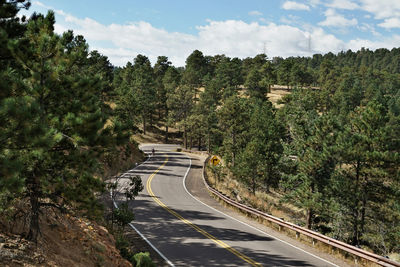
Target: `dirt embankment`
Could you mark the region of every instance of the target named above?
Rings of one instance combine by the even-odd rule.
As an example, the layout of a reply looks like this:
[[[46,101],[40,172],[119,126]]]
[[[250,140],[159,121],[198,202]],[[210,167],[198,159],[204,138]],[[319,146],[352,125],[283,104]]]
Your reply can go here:
[[[58,209],[51,207],[42,207],[40,217],[40,234],[36,244],[23,238],[26,234],[29,224],[27,217],[29,208],[28,202],[20,200],[10,213],[8,219],[6,214],[0,214],[0,266],[83,266],[87,267],[94,266],[132,266],[129,262],[122,258],[118,250],[116,249],[114,237],[108,232],[106,228],[95,222],[73,215],[74,211],[67,213],[61,213]],[[136,144],[132,143],[124,147],[119,148],[116,152],[106,154],[102,161],[104,165],[104,172],[97,177],[108,177],[119,173],[134,166],[136,162],[141,162],[144,157],[143,153],[139,150]]]
[[[120,256],[119,252],[115,247],[115,241],[112,235],[103,227],[94,222],[87,220],[68,214],[61,213],[58,209],[50,208],[43,208],[40,221],[41,233],[36,244],[20,237],[24,228],[23,219],[20,218],[16,220],[7,222],[2,222],[0,226],[0,266],[83,266],[87,267],[92,266],[131,266],[131,264]]]

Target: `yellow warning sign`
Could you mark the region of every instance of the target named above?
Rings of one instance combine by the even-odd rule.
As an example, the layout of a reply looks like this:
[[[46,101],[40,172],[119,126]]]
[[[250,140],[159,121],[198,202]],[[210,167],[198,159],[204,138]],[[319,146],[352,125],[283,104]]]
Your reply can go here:
[[[212,156],[210,160],[211,164],[213,164],[215,166],[219,164],[220,163],[220,159],[216,156],[214,154],[213,158]]]

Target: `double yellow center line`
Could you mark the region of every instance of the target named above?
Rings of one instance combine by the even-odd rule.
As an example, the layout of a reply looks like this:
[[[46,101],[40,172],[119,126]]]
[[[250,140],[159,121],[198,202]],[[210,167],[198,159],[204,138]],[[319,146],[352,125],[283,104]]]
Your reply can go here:
[[[260,266],[262,265],[248,257],[239,252],[222,241],[218,239],[206,231],[202,229],[188,220],[184,218],[179,214],[167,206],[161,201],[157,198],[153,192],[151,187],[151,183],[156,174],[165,166],[168,161],[168,157],[165,153],[166,158],[162,165],[149,177],[146,184],[146,188],[153,200],[160,206],[180,220],[201,234],[211,240],[218,245],[227,250],[238,257],[247,262],[253,266]]]

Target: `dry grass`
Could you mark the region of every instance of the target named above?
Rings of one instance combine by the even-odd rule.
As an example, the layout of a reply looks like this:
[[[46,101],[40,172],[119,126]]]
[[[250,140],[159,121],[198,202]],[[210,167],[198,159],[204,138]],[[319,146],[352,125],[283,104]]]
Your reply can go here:
[[[254,195],[240,182],[232,178],[231,174],[225,170],[216,184],[216,178],[211,169],[212,168],[206,167],[206,178],[210,184],[219,191],[231,198],[243,204],[247,205],[274,216],[296,224],[301,223],[305,221],[305,214],[301,209],[289,204],[281,204],[279,200],[284,196],[281,193],[274,191],[267,193],[259,191]],[[311,246],[319,251],[329,254],[351,266],[355,264],[358,266],[377,266],[377,265],[346,252],[335,248],[331,246],[317,241],[307,236],[301,235],[290,229],[280,227],[276,224],[256,216],[247,213],[246,216],[251,218],[268,227],[284,234],[289,237]],[[219,200],[224,205],[242,213],[244,212]],[[390,255],[392,259],[396,259],[396,255]]]
[[[257,190],[255,195],[248,190],[244,184],[234,179],[230,173],[226,170],[223,171],[223,175],[221,175],[220,180],[216,182],[215,176],[210,168],[206,168],[206,172],[209,182],[218,190],[231,198],[236,200],[239,202],[257,209],[264,212],[291,222],[298,223],[304,222],[305,218],[303,211],[290,204],[283,204],[279,202],[282,198],[282,194],[276,191],[272,190],[268,193]]]
[[[136,134],[132,136],[133,140],[140,144],[146,143],[150,143],[161,144],[165,143],[165,127],[162,125],[158,126],[154,125],[151,130],[147,130],[145,135],[144,133],[143,135],[142,128],[143,127],[139,127],[139,128],[141,132]],[[182,139],[180,138],[179,137],[179,129],[174,128],[170,127],[168,131],[169,135],[168,139],[168,143],[177,144],[182,143]]]
[[[280,100],[286,95],[290,94],[291,92],[287,90],[277,89],[271,89],[271,92],[267,94],[268,99],[271,101],[276,108],[280,108],[283,107],[283,104],[278,104],[279,99]]]

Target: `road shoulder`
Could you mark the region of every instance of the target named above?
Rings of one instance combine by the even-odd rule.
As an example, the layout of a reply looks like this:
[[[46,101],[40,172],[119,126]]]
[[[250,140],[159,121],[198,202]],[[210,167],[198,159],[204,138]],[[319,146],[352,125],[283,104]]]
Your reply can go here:
[[[184,153],[192,160],[192,166],[186,179],[186,186],[188,191],[196,198],[205,204],[231,217],[259,230],[276,239],[279,239],[296,247],[307,252],[324,259],[336,265],[346,267],[351,265],[329,254],[325,253],[289,237],[266,226],[236,211],[224,204],[213,198],[205,186],[203,180],[203,165],[207,156],[189,153]]]

